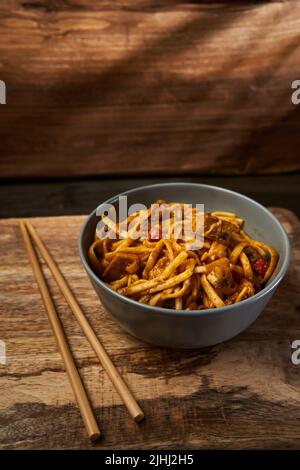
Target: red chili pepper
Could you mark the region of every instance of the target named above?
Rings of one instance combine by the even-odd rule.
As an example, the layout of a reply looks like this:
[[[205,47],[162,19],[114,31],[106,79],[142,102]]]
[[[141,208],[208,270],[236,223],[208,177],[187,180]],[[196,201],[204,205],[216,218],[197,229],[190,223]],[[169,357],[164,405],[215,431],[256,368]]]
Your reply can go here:
[[[260,256],[253,266],[254,270],[259,274],[261,278],[263,278],[269,266],[269,264],[264,258]]]

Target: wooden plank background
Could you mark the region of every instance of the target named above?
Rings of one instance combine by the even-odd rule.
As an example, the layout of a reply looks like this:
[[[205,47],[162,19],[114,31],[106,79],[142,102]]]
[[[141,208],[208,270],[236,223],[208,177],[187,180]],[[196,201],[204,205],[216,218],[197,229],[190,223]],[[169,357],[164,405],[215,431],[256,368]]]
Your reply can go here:
[[[193,173],[242,174],[278,172],[299,170],[300,125],[298,108],[291,103],[291,82],[300,78],[300,1],[223,1],[218,2],[186,1],[128,1],[72,0],[65,2],[50,0],[0,0],[0,78],[7,84],[7,105],[0,107],[0,177],[11,177],[116,174],[184,174]]]
[[[77,236],[84,217],[76,216],[68,217],[34,218],[33,223],[63,272],[95,330],[144,409],[146,420],[139,425],[132,421],[98,362],[47,269],[43,267],[61,319],[103,432],[103,439],[94,445],[88,442],[84,426],[67,379],[27,257],[16,219],[0,220],[0,338],[7,343],[7,364],[0,366],[0,449],[24,449],[103,448],[107,449],[258,448],[300,448],[300,368],[291,363],[291,341],[300,338],[299,312],[300,308],[300,223],[290,211],[274,208],[274,213],[284,224],[292,243],[292,263],[285,279],[263,313],[249,329],[232,340],[210,348],[189,351],[165,349],[145,344],[121,330],[115,322],[108,318],[88,280],[77,254]]]

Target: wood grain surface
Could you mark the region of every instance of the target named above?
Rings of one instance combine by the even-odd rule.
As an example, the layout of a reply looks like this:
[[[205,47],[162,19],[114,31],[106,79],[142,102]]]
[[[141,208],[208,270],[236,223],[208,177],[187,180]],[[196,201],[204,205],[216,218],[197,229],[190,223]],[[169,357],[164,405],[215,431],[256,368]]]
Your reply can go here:
[[[0,106],[0,174],[4,177],[92,175],[99,174],[188,174],[195,173],[242,174],[278,172],[299,170],[300,121],[298,107],[291,103],[291,83],[300,77],[300,2],[295,0],[277,1],[160,1],[44,0],[0,0],[0,78],[7,84],[7,106]]]
[[[230,341],[204,350],[170,350],[144,344],[122,331],[116,323],[108,318],[91,286],[78,257],[76,243],[79,230],[85,217],[79,216],[30,219],[63,272],[88,318],[145,411],[146,419],[139,425],[132,421],[98,362],[44,264],[43,267],[61,319],[104,435],[97,445],[89,442],[53,337],[34,277],[31,271],[16,219],[0,220],[0,243],[1,259],[0,282],[0,339],[6,342],[8,364],[0,366],[0,449],[24,449],[103,448],[108,449],[245,448],[300,448],[300,367],[291,364],[291,341],[300,338],[300,269],[300,222],[289,210],[271,209],[284,225],[292,242],[293,256],[290,269],[285,279],[259,319],[246,331]]]

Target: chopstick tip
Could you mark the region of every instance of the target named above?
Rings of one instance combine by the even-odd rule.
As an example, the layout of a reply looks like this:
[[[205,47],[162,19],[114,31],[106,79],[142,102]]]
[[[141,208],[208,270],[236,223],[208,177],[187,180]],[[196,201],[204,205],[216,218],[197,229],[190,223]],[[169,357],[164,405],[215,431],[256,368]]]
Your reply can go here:
[[[134,421],[137,422],[142,422],[140,421],[144,420],[145,417],[143,412],[142,411],[140,412],[134,417]]]
[[[99,431],[100,432],[95,432],[89,435],[90,440],[93,442],[97,441],[101,436],[101,432]]]

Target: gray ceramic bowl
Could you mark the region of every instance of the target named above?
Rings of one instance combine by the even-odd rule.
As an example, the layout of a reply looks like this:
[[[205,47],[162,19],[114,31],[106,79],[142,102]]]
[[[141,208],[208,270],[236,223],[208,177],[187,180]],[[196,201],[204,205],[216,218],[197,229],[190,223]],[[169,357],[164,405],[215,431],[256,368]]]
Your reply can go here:
[[[128,197],[128,205],[135,203],[142,203],[147,206],[159,199],[189,203],[204,203],[205,211],[222,210],[235,212],[245,220],[245,230],[253,237],[274,246],[280,255],[277,267],[266,287],[256,295],[239,303],[221,308],[201,311],[181,311],[144,305],[123,296],[110,289],[92,270],[87,256],[88,248],[93,240],[96,225],[99,219],[93,211],[87,219],[82,229],[79,240],[79,250],[82,263],[99,297],[107,312],[127,331],[138,338],[150,343],[166,347],[183,348],[198,348],[216,344],[227,340],[235,336],[244,330],[255,321],[270,299],[284,276],[289,266],[290,252],[289,240],[282,226],[274,216],[265,208],[253,200],[240,194],[222,188],[199,184],[181,183],[169,183],[140,187],[121,194]],[[119,194],[105,202],[117,205]]]

